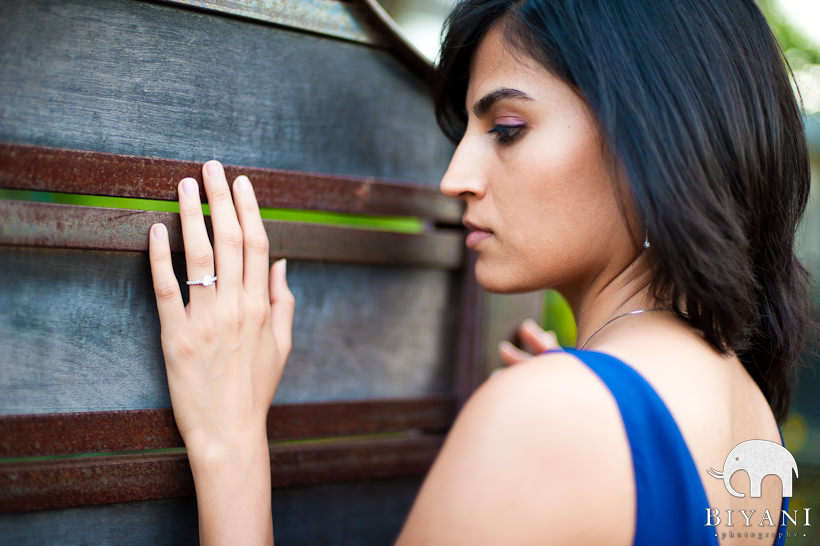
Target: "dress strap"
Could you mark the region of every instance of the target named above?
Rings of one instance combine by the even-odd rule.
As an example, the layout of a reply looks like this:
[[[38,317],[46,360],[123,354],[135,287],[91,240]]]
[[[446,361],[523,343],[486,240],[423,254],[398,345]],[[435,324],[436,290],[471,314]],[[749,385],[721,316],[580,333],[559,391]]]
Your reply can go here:
[[[653,545],[660,544],[718,546],[714,528],[704,526],[708,501],[694,462],[677,425],[668,409],[651,385],[635,370],[618,359],[604,353],[566,349],[565,352],[573,355],[589,367],[605,384],[616,400],[626,431],[631,451],[636,490],[635,545]]]
[[[686,546],[690,545],[719,546],[714,527],[705,526],[708,501],[698,470],[677,424],[662,399],[642,375],[621,360],[604,353],[571,349],[557,349],[576,357],[591,369],[605,384],[616,400],[626,431],[631,451],[636,490],[636,520],[634,545],[664,544]],[[787,527],[781,524],[774,546],[784,546]],[[784,496],[781,509],[788,512],[789,498]]]

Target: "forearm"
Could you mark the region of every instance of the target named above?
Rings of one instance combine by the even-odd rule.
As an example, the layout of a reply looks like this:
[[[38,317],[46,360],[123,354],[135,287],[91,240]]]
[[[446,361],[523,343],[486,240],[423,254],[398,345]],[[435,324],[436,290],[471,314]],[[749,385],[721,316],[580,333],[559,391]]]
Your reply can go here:
[[[270,463],[267,439],[263,436],[241,443],[234,449],[212,448],[208,450],[189,451],[196,491],[199,521],[200,543],[207,545],[237,544],[258,545],[273,545],[273,536],[271,506]]]
[[[291,334],[295,301],[286,281],[286,261],[278,260],[270,270],[267,236],[250,181],[244,176],[235,178],[232,199],[222,165],[212,160],[203,166],[203,179],[211,211],[214,239],[212,247],[204,221],[197,180],[186,177],[179,184],[180,218],[190,287],[188,305],[184,304],[172,263],[168,232],[163,224],[153,225],[149,239],[150,260],[161,326],[163,351],[175,421],[186,446],[196,489],[202,544],[273,544],[270,467],[266,430],[266,418],[292,344]],[[238,245],[237,234],[242,236],[242,245]]]

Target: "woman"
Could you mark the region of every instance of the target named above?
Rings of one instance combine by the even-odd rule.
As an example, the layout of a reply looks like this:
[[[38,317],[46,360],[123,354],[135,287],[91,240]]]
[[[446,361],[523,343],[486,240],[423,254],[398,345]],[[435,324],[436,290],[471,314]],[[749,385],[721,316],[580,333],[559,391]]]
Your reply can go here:
[[[765,479],[761,496],[737,498],[704,470],[720,467],[732,447],[748,439],[782,443],[778,428],[789,403],[788,374],[813,327],[808,307],[807,274],[794,255],[794,230],[808,199],[809,167],[800,115],[778,47],[753,1],[657,0],[652,2],[465,0],[451,14],[440,60],[437,112],[442,129],[459,144],[441,184],[443,193],[466,201],[467,245],[477,253],[476,278],[489,291],[507,293],[556,288],[569,300],[578,324],[579,350],[557,350],[549,335],[526,324],[521,335],[538,356],[502,344],[502,357],[513,366],[482,385],[463,408],[422,487],[399,539],[400,544],[659,544],[775,544],[783,498],[776,479]],[[193,287],[187,313],[172,271],[166,231],[160,224],[152,228],[150,251],[172,402],[195,477],[202,542],[250,544],[273,541],[265,418],[290,349],[294,300],[285,281],[285,261],[276,262],[267,276],[267,242],[250,182],[243,176],[233,182],[233,201],[221,166],[213,160],[202,169],[214,226],[213,253],[204,228],[195,180],[180,183],[180,207],[189,280],[217,274],[219,283]],[[772,514],[765,526],[744,527],[740,511]],[[728,538],[728,531],[751,531],[751,536]],[[726,527],[728,510],[736,514],[733,527]]]

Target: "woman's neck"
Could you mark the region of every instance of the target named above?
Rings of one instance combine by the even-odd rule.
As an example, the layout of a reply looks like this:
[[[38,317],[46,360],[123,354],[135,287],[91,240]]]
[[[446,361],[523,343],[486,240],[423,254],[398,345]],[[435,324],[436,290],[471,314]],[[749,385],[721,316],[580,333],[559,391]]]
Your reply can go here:
[[[577,346],[581,346],[607,322],[615,317],[638,310],[656,309],[668,307],[650,295],[651,273],[643,255],[638,255],[634,260],[614,272],[598,274],[586,287],[575,291],[558,289],[569,303],[575,317],[577,326]]]

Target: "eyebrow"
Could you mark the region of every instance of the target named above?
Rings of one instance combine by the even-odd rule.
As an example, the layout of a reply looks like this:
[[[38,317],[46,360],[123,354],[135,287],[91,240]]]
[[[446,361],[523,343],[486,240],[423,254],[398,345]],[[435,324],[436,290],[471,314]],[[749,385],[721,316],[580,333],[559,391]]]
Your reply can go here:
[[[498,88],[485,95],[473,105],[473,111],[476,117],[482,118],[497,101],[504,99],[508,99],[525,100],[529,101],[534,100],[522,91],[510,88]]]

